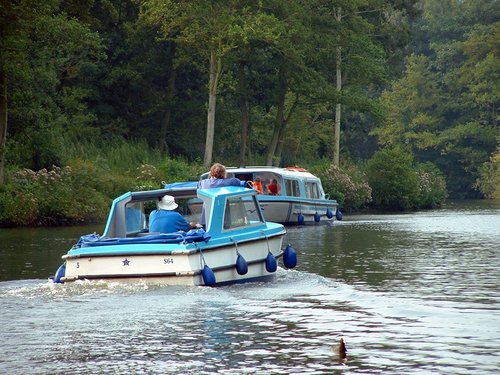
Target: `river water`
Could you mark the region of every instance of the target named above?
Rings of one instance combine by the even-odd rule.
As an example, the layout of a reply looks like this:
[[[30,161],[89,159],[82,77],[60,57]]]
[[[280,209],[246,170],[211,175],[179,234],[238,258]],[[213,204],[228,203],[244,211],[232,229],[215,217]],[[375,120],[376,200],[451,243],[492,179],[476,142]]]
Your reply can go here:
[[[152,286],[144,284],[86,283],[55,285],[47,281],[61,262],[60,256],[83,234],[102,231],[102,227],[31,229],[1,229],[0,237],[0,374],[9,374],[380,374],[499,374],[500,368],[500,203],[483,202],[449,203],[444,209],[402,214],[345,215],[343,222],[288,228],[286,240],[293,245],[299,255],[299,266],[291,272],[280,268],[274,282],[252,283],[217,288]],[[342,337],[347,341],[348,357],[344,362],[330,349]]]

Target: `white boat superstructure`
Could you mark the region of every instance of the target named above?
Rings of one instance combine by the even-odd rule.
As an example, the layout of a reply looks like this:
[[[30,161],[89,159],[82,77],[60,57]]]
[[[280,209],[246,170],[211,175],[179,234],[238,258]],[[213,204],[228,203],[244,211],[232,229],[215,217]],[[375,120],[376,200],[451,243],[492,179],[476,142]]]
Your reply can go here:
[[[262,193],[258,194],[257,198],[266,220],[284,224],[300,224],[338,220],[342,220],[342,215],[338,209],[337,200],[332,200],[325,194],[320,178],[302,168],[296,167],[289,167],[285,168],[262,166],[249,166],[247,167],[226,167],[227,177],[234,177],[249,182],[250,187],[258,178],[262,186]],[[201,211],[201,202],[195,199],[190,202],[191,209],[195,212]],[[271,191],[269,185],[272,181],[276,181],[277,191]],[[208,172],[200,177],[208,179]]]

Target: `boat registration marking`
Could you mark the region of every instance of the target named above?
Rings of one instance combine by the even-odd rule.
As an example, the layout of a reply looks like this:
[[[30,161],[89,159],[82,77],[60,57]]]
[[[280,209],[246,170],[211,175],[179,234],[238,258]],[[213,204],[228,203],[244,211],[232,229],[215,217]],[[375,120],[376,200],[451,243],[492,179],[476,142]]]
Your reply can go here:
[[[163,260],[165,265],[166,264],[172,264],[174,263],[174,259],[172,258],[165,258]]]

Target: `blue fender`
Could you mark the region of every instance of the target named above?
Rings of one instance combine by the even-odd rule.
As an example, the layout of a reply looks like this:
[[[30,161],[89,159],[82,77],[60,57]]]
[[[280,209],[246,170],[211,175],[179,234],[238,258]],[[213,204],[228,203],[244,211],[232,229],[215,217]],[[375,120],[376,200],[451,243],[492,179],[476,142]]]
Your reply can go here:
[[[215,275],[211,268],[209,267],[205,264],[205,265],[201,272],[204,283],[207,286],[211,286],[215,285],[216,281]]]
[[[277,269],[277,263],[276,259],[272,253],[270,252],[268,252],[268,254],[266,258],[265,264],[267,272],[269,272],[271,273],[276,271]]]
[[[239,253],[236,260],[236,264],[235,264],[237,272],[240,275],[245,275],[248,271],[248,266],[246,261],[242,255],[240,254]]]
[[[54,277],[53,282],[63,284],[64,282],[60,280],[65,276],[66,263],[63,263],[57,270]]]
[[[341,212],[341,210],[340,212],[337,208],[336,215],[336,219],[340,221],[342,220],[343,216]]]
[[[304,215],[301,213],[299,213],[297,220],[298,225],[304,225],[305,221]]]
[[[297,255],[295,251],[291,245],[289,243],[283,253],[283,262],[286,268],[294,268],[297,264]]]

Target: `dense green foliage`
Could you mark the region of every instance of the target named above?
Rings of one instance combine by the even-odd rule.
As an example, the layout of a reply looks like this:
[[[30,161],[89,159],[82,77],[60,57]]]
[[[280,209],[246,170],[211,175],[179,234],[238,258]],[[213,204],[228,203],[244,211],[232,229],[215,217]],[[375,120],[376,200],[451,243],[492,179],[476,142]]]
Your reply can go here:
[[[367,169],[368,182],[372,190],[374,206],[384,209],[393,210],[404,210],[420,208],[432,208],[440,205],[447,196],[445,181],[440,171],[431,163],[415,165],[411,154],[398,148],[384,148],[375,154],[373,158],[369,161]]]
[[[274,164],[307,166],[322,176],[327,192],[350,210],[370,205],[401,209],[438,206],[445,197],[443,176],[451,197],[498,197],[498,125],[500,58],[500,3],[495,0],[315,0],[215,1],[138,0],[19,0],[0,3],[0,223],[14,225],[31,223],[78,222],[100,219],[112,197],[139,186],[154,187],[163,182],[196,177],[210,158],[231,165]],[[335,109],[341,104],[340,166],[333,166]],[[72,211],[82,204],[81,212]]]
[[[452,197],[478,197],[477,192],[472,188],[482,166],[494,151],[500,139],[498,124],[500,97],[499,81],[500,77],[500,3],[496,1],[477,1],[427,0],[422,2],[423,16],[418,25],[418,35],[424,40],[407,59],[404,74],[383,93],[381,101],[386,109],[386,116],[374,132],[384,145],[406,145],[419,161],[431,161],[444,171]]]
[[[487,163],[483,164],[480,170],[480,176],[476,182],[476,187],[480,189],[484,193],[486,197],[494,199],[500,199],[500,146]]]
[[[201,173],[205,171],[199,164],[191,164],[181,160],[167,159],[161,160],[156,151],[149,151],[145,145],[116,141],[99,151],[94,145],[88,158],[82,159],[75,155],[69,165],[62,168],[54,166],[48,170],[44,168],[40,170],[23,169],[9,174],[8,182],[0,187],[0,225],[5,226],[30,225],[52,225],[103,222],[108,212],[112,199],[128,191],[161,188],[165,183],[177,181],[196,180]],[[146,160],[153,164],[141,163],[140,160]]]

